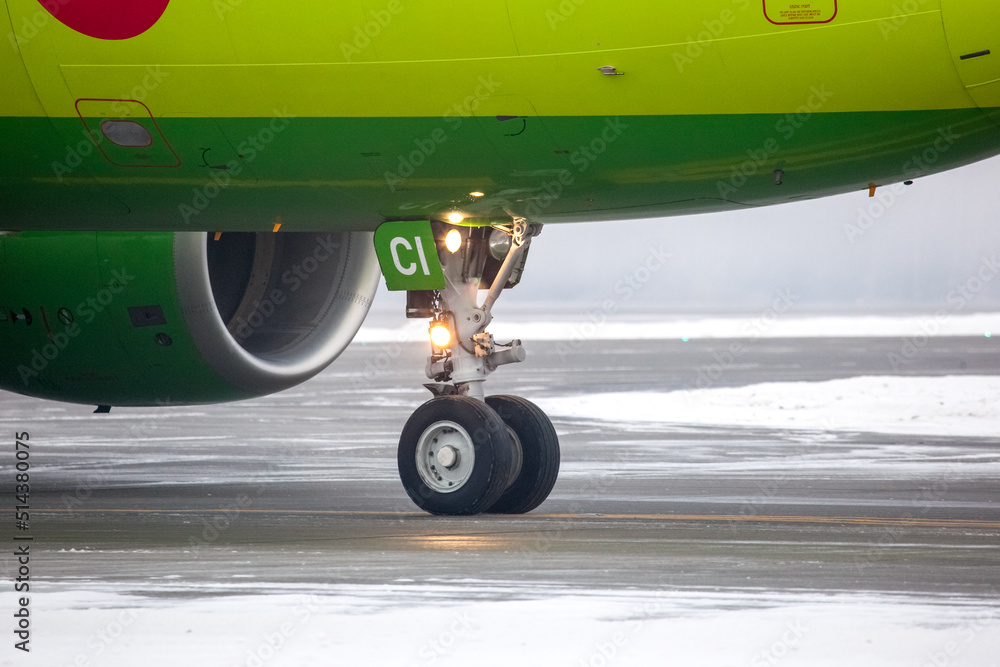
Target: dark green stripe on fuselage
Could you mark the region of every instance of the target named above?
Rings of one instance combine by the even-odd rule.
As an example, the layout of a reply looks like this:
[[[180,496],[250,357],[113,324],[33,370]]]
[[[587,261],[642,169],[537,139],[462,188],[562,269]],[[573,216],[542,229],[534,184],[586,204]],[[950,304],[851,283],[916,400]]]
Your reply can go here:
[[[88,119],[89,131],[79,119],[0,118],[0,152],[20,157],[0,165],[0,227],[7,229],[270,231],[279,222],[284,230],[373,229],[386,219],[428,219],[454,209],[481,219],[507,219],[510,213],[543,223],[676,215],[763,205],[840,193],[919,177],[989,157],[1000,151],[1000,129],[979,109],[895,112],[813,113],[804,107],[798,114],[766,115],[480,118],[163,118],[144,122],[154,143],[151,147],[121,148],[105,140],[95,147],[91,134],[99,135],[100,119]],[[784,172],[778,186],[774,171]]]

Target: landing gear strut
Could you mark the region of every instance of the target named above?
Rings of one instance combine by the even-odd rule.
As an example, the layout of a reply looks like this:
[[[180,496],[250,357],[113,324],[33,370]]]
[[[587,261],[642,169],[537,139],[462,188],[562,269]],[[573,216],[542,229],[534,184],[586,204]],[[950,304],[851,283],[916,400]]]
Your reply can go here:
[[[408,293],[408,317],[429,317],[432,351],[425,370],[431,383],[425,385],[435,396],[415,411],[402,430],[397,456],[400,478],[410,498],[426,512],[443,515],[471,515],[485,512],[515,514],[531,511],[546,499],[557,479],[560,455],[557,434],[548,417],[533,403],[515,396],[485,396],[484,384],[488,375],[500,366],[523,361],[526,355],[519,339],[499,345],[486,330],[492,319],[492,309],[503,289],[514,285],[519,279],[532,237],[539,233],[540,227],[517,220],[513,225],[490,228],[454,227],[437,222],[433,227],[446,284],[443,290]],[[476,304],[480,289],[489,289],[482,307]]]

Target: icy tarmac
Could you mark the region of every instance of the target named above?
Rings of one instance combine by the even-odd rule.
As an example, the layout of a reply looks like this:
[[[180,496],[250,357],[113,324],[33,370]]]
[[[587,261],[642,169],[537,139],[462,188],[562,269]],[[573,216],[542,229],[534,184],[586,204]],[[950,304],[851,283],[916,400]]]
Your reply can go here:
[[[425,347],[380,334],[364,338],[315,381],[273,397],[228,406],[118,410],[100,417],[86,409],[0,394],[0,422],[7,433],[30,431],[32,448],[31,654],[13,649],[16,597],[9,582],[0,601],[9,643],[0,649],[0,665],[324,665],[747,665],[977,665],[1000,666],[1000,400],[1000,340],[979,335],[928,337],[904,364],[892,363],[909,338],[895,337],[909,325],[896,322],[892,335],[750,339],[733,355],[733,339],[622,340],[534,341],[524,335],[529,361],[490,380],[494,393],[519,393],[547,408],[557,426],[564,452],[561,478],[548,502],[526,517],[437,518],[417,513],[397,481],[394,458],[399,428],[426,392],[420,388]],[[2,486],[13,509],[12,446]],[[7,582],[17,575],[11,548],[0,561]]]

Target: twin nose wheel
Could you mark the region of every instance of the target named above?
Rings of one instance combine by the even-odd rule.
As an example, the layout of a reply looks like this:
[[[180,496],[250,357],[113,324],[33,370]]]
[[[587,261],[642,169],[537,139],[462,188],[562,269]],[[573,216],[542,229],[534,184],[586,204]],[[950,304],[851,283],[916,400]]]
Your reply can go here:
[[[417,409],[406,423],[400,439],[397,458],[400,478],[410,498],[423,510],[437,515],[472,515],[486,512],[514,514],[528,512],[542,503],[552,490],[558,475],[560,454],[557,435],[548,417],[533,403],[517,396],[494,396],[486,398],[485,403],[465,396],[446,396],[432,399]]]

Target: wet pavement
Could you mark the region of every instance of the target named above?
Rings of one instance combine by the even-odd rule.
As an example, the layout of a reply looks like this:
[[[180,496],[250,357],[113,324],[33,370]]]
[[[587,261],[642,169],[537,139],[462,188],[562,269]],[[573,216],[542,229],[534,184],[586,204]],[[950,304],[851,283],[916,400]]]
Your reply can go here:
[[[0,394],[0,423],[6,431],[31,434],[31,529],[36,597],[63,612],[62,595],[93,590],[125,595],[141,604],[230,596],[366,590],[381,604],[402,608],[414,600],[482,603],[549,599],[595,591],[627,599],[681,592],[730,609],[751,606],[770,595],[863,595],[917,597],[996,610],[1000,587],[1000,439],[837,432],[816,428],[795,430],[664,423],[626,424],[587,419],[554,419],[564,452],[560,478],[549,500],[529,516],[432,517],[415,510],[394,471],[396,438],[409,413],[427,397],[422,387],[423,345],[354,345],[325,373],[303,386],[269,398],[222,406],[115,410],[109,415],[92,415],[89,409]],[[695,387],[729,342],[582,342],[571,356],[556,343],[530,343],[528,361],[491,378],[491,393],[516,393],[539,400],[607,391],[662,391]],[[712,386],[894,374],[886,356],[899,340],[758,340]],[[1000,359],[988,339],[935,339],[904,372],[912,375],[1000,374]],[[4,462],[4,496],[12,497],[11,460]],[[12,577],[17,565],[9,554],[0,561],[5,576]]]

